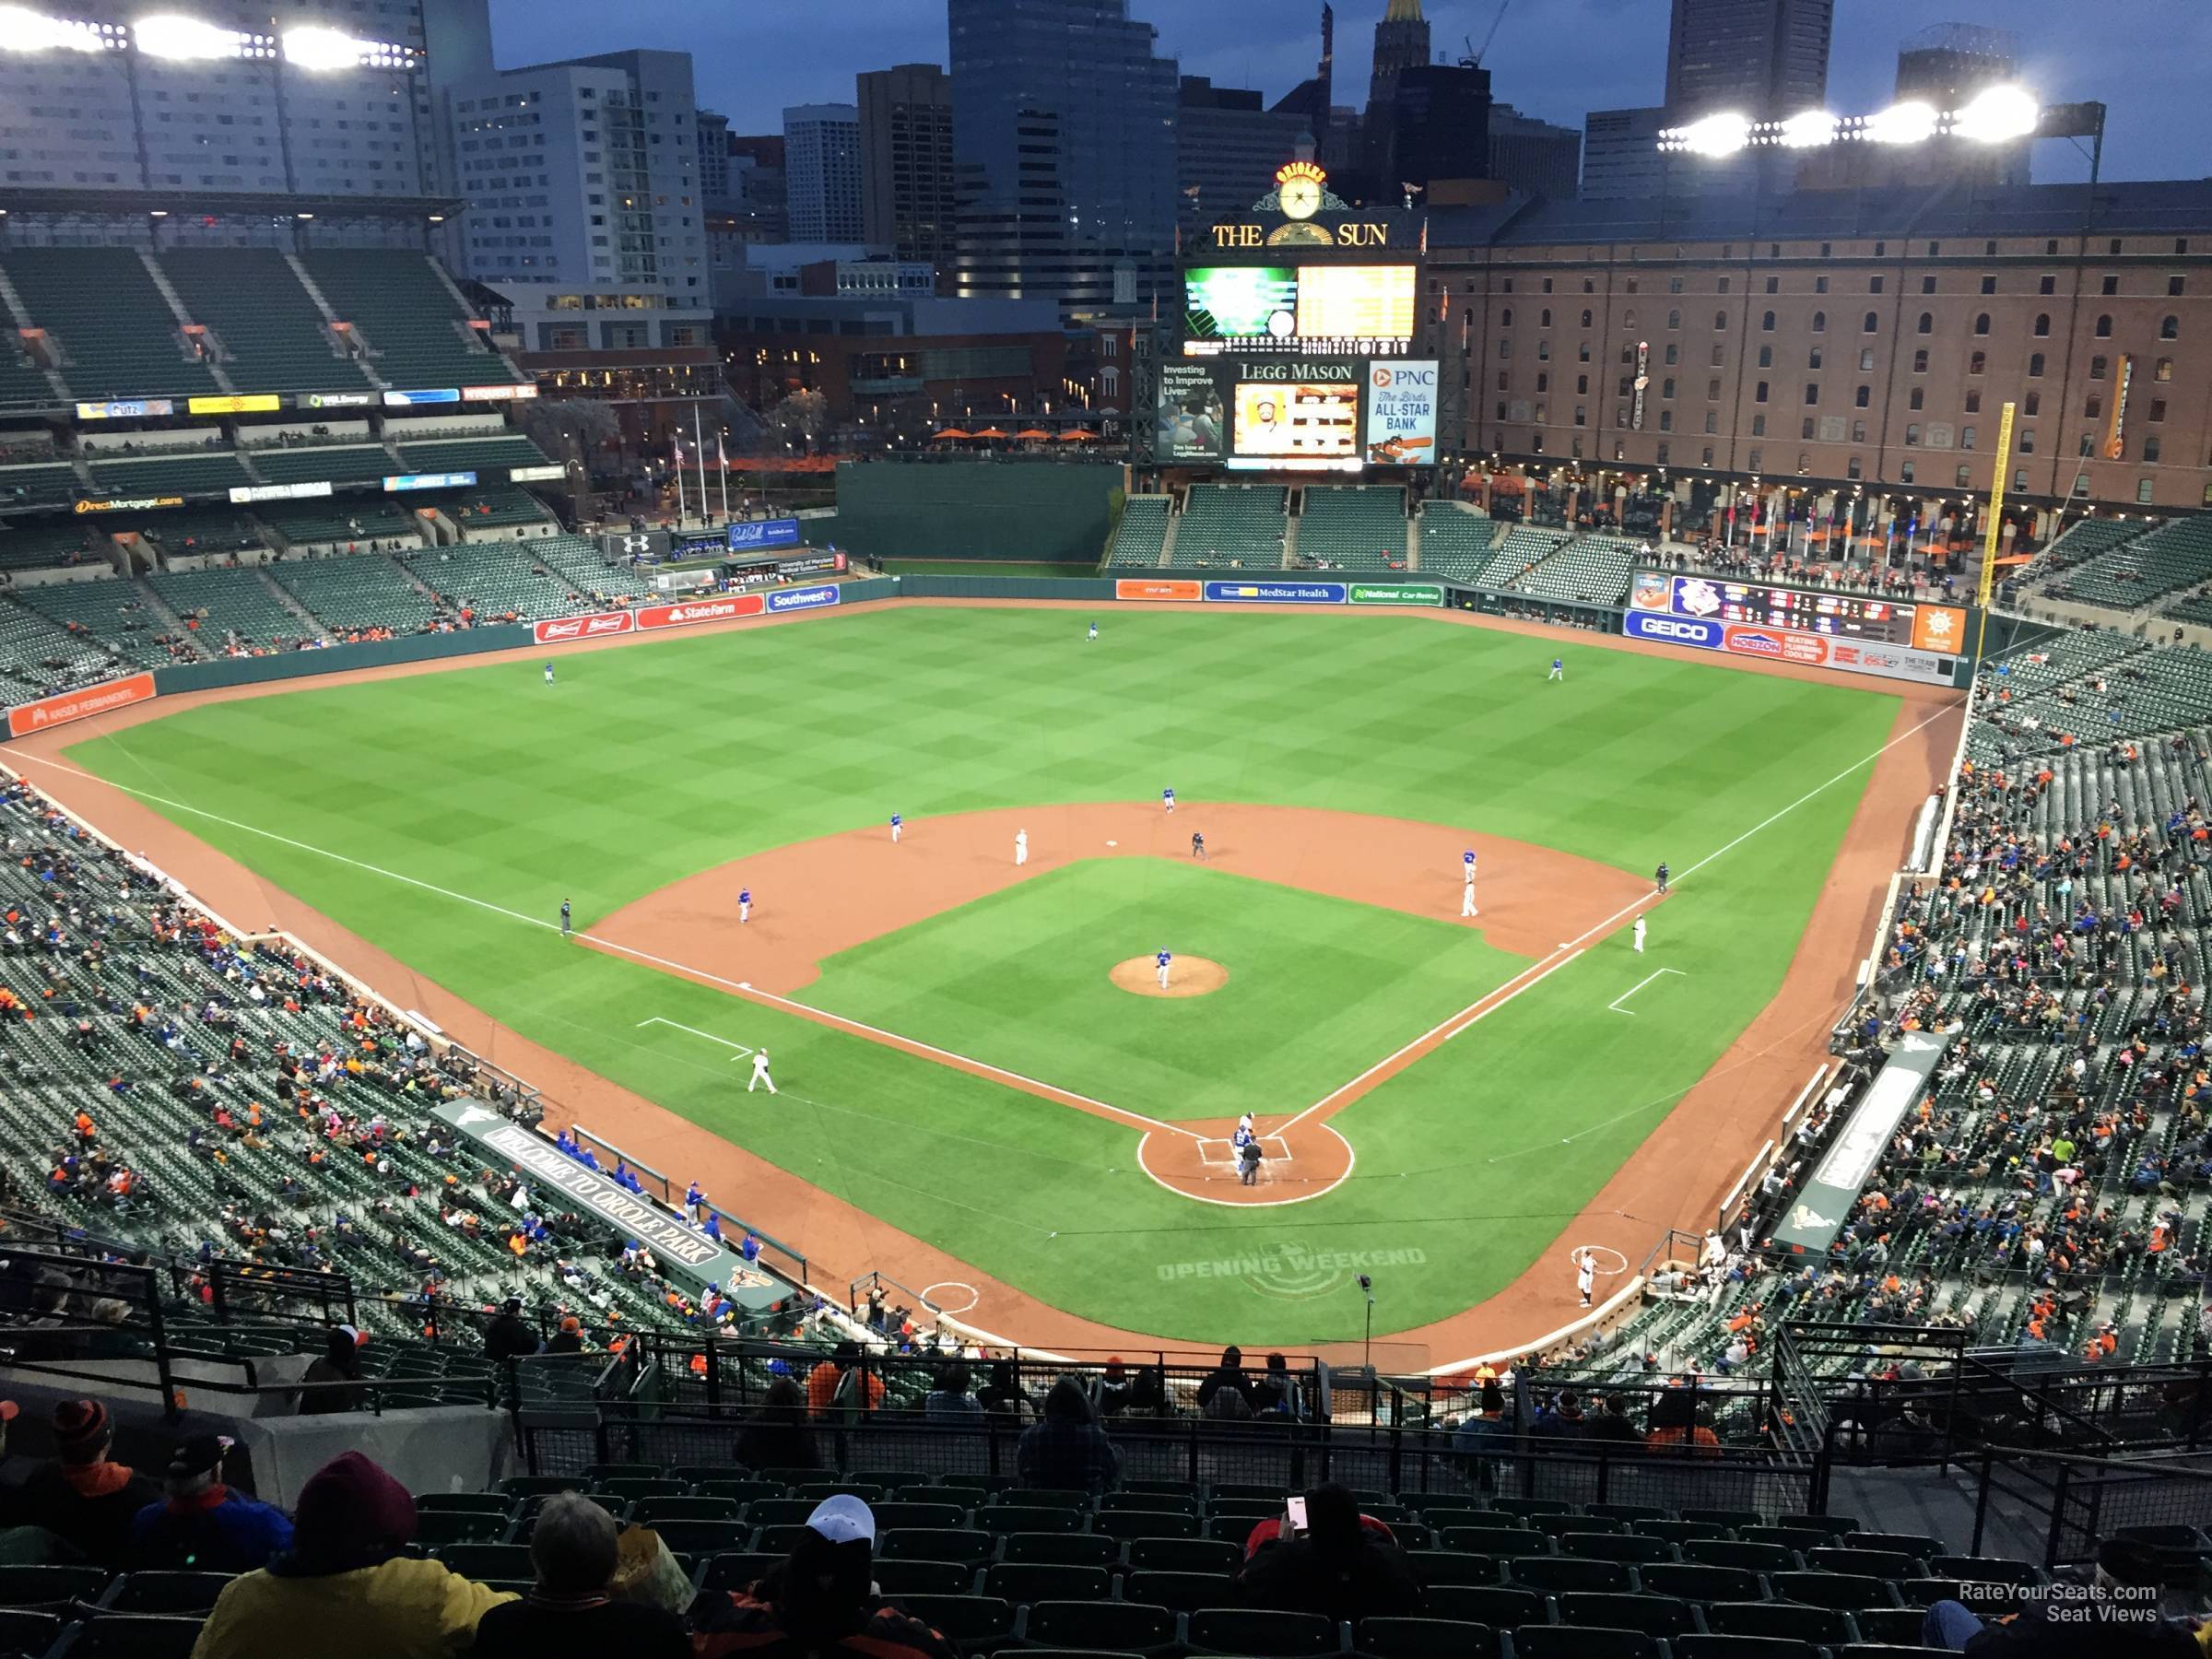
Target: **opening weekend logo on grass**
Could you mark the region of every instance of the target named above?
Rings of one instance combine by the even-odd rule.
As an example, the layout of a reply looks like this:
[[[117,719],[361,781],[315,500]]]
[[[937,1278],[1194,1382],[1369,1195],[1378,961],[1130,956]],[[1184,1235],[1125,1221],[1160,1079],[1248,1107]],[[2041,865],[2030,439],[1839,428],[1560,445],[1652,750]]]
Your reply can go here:
[[[1165,1282],[1200,1278],[1239,1278],[1262,1290],[1290,1297],[1320,1296],[1336,1288],[1350,1275],[1382,1268],[1423,1265],[1430,1258],[1419,1246],[1382,1249],[1319,1250],[1287,1241],[1230,1256],[1161,1262],[1156,1265],[1157,1277]]]

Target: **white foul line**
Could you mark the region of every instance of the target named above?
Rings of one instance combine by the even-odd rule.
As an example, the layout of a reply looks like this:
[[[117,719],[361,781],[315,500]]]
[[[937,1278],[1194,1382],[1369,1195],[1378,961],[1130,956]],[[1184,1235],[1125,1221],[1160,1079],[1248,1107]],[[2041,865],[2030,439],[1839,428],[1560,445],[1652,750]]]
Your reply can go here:
[[[665,1025],[736,1051],[732,1060],[755,1053],[752,1048],[698,1030],[684,1024],[659,1017],[653,1017],[640,1022],[636,1030],[656,1025]]]
[[[1634,1011],[1621,1008],[1619,1005],[1645,986],[1663,975],[1673,974],[1682,977],[1684,971],[1662,967],[1623,994],[1608,1006],[1609,1010],[1622,1013],[1630,1017],[1635,1017]]]
[[[1654,900],[1660,894],[1645,894],[1587,929],[1531,969],[1505,982],[1513,988],[1501,997],[1495,990],[1406,1044],[1297,1114],[1277,1131],[1283,1134],[1408,1053],[1442,1033],[1446,1041],[1583,953],[1578,946]],[[1791,803],[1672,877],[1677,882],[1688,877],[1870,763],[1951,712],[1947,706]]]
[[[792,1008],[818,1022],[837,1025],[958,1064],[963,1067],[1034,1090],[1045,1090],[1150,1127],[1199,1140],[1196,1132],[972,1058],[758,989],[748,984],[583,932],[572,935],[607,951],[641,960],[725,989],[745,997]],[[257,825],[240,821],[132,786],[113,782],[62,762],[26,753],[18,757],[129,795],[252,834],[547,931],[568,933],[557,924],[298,840]]]

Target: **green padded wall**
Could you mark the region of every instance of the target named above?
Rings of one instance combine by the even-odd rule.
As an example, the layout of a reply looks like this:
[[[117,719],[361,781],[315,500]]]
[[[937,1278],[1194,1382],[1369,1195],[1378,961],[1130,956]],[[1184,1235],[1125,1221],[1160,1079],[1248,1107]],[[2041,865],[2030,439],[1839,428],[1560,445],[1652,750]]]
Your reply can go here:
[[[838,466],[837,544],[874,558],[1095,563],[1101,558],[1110,527],[1110,500],[1124,477],[1119,464],[1080,461],[947,461],[845,463]]]

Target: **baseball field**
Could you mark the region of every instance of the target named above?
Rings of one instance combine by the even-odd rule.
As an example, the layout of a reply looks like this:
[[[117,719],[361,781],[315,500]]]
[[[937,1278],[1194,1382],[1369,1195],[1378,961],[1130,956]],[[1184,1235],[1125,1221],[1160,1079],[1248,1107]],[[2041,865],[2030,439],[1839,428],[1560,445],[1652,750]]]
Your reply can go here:
[[[539,657],[206,702],[72,743],[59,753],[504,1027],[674,1114],[634,1149],[680,1182],[706,1169],[718,1136],[786,1172],[714,1199],[836,1267],[825,1214],[864,1213],[972,1268],[951,1303],[994,1329],[995,1287],[1122,1332],[1252,1345],[1358,1339],[1366,1310],[1355,1273],[1375,1266],[1377,1335],[1442,1322],[1555,1260],[1562,1323],[1571,1312],[1570,1244],[1677,1219],[1600,1204],[1609,1181],[1695,1085],[1724,1088],[1747,1029],[1776,997],[1880,755],[1925,712],[1888,691],[1719,668],[1687,653],[1600,648],[1420,618],[1104,608],[1094,645],[1079,608],[900,605],[559,656],[549,687]],[[1204,994],[1149,995],[1110,976],[1161,948],[1220,971]],[[1269,1153],[1256,1186],[1240,1181],[1225,1136],[1249,1111]],[[1462,916],[1461,849],[1479,852],[1478,916]],[[769,1052],[778,1094],[746,1091],[753,1050]],[[1835,1012],[1818,1006],[1789,1018],[1798,1041]],[[1655,900],[1649,875],[1665,859],[1675,890]],[[1722,1177],[1752,1148],[1712,1149]]]

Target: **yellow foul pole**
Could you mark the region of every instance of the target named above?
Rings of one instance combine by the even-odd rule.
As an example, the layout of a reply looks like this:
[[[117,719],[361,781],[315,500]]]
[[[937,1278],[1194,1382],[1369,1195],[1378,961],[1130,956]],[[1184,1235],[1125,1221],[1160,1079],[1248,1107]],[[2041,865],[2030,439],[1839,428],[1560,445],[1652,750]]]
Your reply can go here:
[[[2011,456],[2016,404],[2008,401],[2003,405],[1987,508],[1976,602],[1980,613],[1974,655],[1977,665],[1982,660],[2001,527],[2001,517]]]

